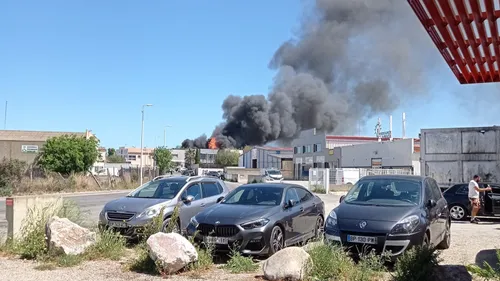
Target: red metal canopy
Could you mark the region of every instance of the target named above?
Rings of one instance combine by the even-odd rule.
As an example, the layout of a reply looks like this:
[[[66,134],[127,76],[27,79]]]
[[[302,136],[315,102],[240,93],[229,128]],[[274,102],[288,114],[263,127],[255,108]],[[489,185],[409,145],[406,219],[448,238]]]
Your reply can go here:
[[[500,62],[500,41],[497,20],[500,16],[498,0],[408,0],[410,5],[442,55],[461,84],[468,84],[494,82],[500,82],[500,74],[499,70]]]

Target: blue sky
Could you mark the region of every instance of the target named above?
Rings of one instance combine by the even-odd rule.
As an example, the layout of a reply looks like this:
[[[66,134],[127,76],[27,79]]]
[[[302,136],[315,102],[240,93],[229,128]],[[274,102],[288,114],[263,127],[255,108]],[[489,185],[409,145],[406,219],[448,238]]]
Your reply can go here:
[[[222,119],[221,103],[228,94],[267,94],[275,73],[267,68],[268,62],[281,43],[292,36],[292,31],[298,27],[302,5],[302,0],[246,1],[219,0],[209,1],[187,1],[61,0],[37,1],[5,0],[0,3],[0,102],[3,122],[3,102],[8,101],[7,129],[33,130],[76,131],[92,130],[106,147],[140,146],[141,104],[151,103],[155,106],[146,109],[145,146],[163,145],[163,129],[167,124],[167,146],[176,146],[185,138],[194,138],[203,133],[209,134]],[[429,74],[429,92],[416,100],[404,103],[394,114],[394,133],[397,137],[401,132],[401,111],[407,113],[407,135],[417,136],[420,128],[457,126],[492,125],[498,119],[480,94],[486,92],[498,101],[496,84],[460,86],[443,60]],[[371,120],[363,131],[363,135],[372,135],[376,120]],[[478,101],[485,106],[473,112],[467,109]],[[382,116],[384,130],[388,129],[388,116]],[[429,48],[433,47],[429,38]]]

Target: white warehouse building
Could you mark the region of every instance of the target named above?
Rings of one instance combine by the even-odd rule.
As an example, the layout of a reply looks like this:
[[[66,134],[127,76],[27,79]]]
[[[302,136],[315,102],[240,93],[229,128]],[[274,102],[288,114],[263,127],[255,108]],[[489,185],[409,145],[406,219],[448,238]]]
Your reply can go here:
[[[284,177],[290,179],[293,177],[293,148],[287,148],[264,146],[254,146],[252,147],[248,147],[244,149],[242,154],[239,158],[239,166],[246,168],[260,169],[273,168],[281,170]]]

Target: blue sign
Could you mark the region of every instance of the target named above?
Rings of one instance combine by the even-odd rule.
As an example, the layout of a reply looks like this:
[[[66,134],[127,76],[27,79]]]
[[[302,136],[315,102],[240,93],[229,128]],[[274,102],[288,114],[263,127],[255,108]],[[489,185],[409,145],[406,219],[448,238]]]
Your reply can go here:
[[[276,154],[280,154],[280,151],[276,151]]]

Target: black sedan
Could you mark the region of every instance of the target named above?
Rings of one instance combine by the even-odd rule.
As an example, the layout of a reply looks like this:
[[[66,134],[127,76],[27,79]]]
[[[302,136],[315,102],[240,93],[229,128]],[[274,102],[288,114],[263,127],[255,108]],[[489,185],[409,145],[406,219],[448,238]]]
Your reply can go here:
[[[287,246],[301,243],[315,237],[321,237],[324,223],[324,202],[318,197],[302,186],[290,184],[272,184],[261,183],[242,185],[231,192],[219,203],[201,212],[192,218],[187,228],[188,236],[194,236],[195,242],[209,243],[215,246],[215,250],[226,251],[237,247],[243,254],[258,255],[271,255]]]
[[[468,183],[464,183],[462,184],[455,184],[443,192],[444,198],[447,200],[450,211],[451,218],[454,220],[465,220],[470,214],[471,208],[468,196]],[[492,192],[480,193],[481,208],[478,215],[483,216],[495,216],[500,215],[500,184],[489,184],[492,188]],[[479,183],[480,188],[485,188],[487,184],[485,183]]]
[[[435,180],[428,177],[410,176],[384,175],[382,176],[368,176],[361,179],[352,187],[345,197],[341,197],[341,203],[328,215],[325,226],[325,240],[332,242],[339,242],[351,249],[354,254],[374,249],[376,253],[385,253],[394,259],[407,249],[419,245],[436,245],[443,250],[450,247],[451,228],[450,230],[451,221],[446,202]]]

